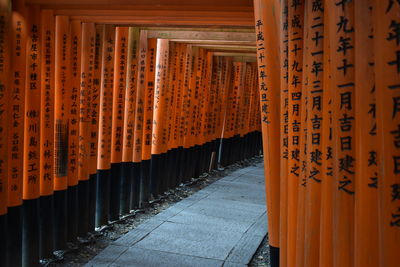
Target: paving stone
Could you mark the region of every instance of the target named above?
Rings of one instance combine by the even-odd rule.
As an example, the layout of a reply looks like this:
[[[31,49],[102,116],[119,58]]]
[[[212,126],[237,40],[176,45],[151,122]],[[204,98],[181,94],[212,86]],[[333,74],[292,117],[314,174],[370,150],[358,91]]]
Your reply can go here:
[[[181,254],[221,260],[225,259],[232,248],[233,244],[236,244],[240,239],[243,233],[234,233],[227,231],[216,230],[216,231],[199,226],[165,222],[148,236],[144,239],[134,245],[134,247],[137,247]]]
[[[141,240],[149,234],[151,232],[148,230],[134,229],[132,230],[115,241],[113,244],[120,246],[124,246],[128,247],[132,246],[136,243]]]
[[[244,233],[252,226],[252,222],[239,221],[235,219],[218,218],[201,214],[195,213],[186,210],[173,217],[168,220],[170,222],[178,223],[201,227],[212,230],[217,230],[215,231],[221,230],[233,232]]]
[[[85,266],[110,266],[114,267],[135,266],[146,267],[167,266],[207,266],[246,267],[267,232],[267,217],[266,213],[263,170],[262,163],[258,166],[253,166],[236,171],[183,200],[179,202],[143,223],[116,241],[104,250]]]
[[[125,267],[129,266],[134,267],[154,267],[158,266],[167,267],[209,267],[221,267],[224,261],[205,258],[195,257],[184,255],[177,254],[145,249],[137,248],[130,248],[117,259],[111,266],[114,267]]]
[[[109,262],[104,262],[93,260],[83,266],[86,267],[108,267],[113,263]]]
[[[150,231],[149,232],[153,230],[163,223],[164,222],[163,220],[159,220],[154,217],[151,218],[145,221],[134,229],[138,229],[146,231]]]
[[[243,264],[248,264],[251,260],[254,254],[266,235],[266,228],[262,228],[257,223],[262,219],[266,219],[265,216],[261,216],[260,218],[254,225],[256,227],[251,227],[246,233],[244,233],[242,237],[237,243],[230,253],[226,260],[230,262],[235,262]],[[262,229],[265,231],[262,233]],[[266,224],[266,222],[263,223]]]
[[[223,265],[223,267],[245,267],[249,266],[247,264],[237,263],[233,262],[225,261]]]
[[[86,266],[90,267],[91,266],[96,266],[96,267],[100,265],[105,266],[107,266],[113,262],[124,252],[128,249],[127,247],[114,245],[115,244],[111,244],[103,250],[90,261]]]
[[[266,203],[265,197],[265,193],[261,192],[262,193],[256,192],[255,192],[251,194],[244,194],[243,192],[239,194],[232,192],[218,192],[216,193],[211,194],[206,198],[211,199],[222,199],[242,202],[255,204],[259,205],[262,210],[266,210],[265,204],[259,204],[262,203]]]

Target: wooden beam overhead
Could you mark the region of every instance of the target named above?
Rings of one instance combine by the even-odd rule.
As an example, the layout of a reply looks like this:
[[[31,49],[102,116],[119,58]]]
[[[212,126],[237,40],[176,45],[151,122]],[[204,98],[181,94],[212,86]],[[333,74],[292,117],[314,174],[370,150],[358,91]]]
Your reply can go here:
[[[223,32],[201,31],[179,31],[157,30],[148,30],[148,38],[159,38],[177,40],[181,39],[183,40],[200,41],[198,40],[220,41],[224,41],[228,42],[232,41],[238,41],[255,42],[255,36],[254,32]]]
[[[29,5],[40,5],[42,9],[53,9],[55,15],[67,15],[74,19],[78,19],[84,22],[92,22],[109,24],[151,26],[158,25],[180,26],[217,27],[254,28],[253,5],[253,1],[249,0],[188,0],[183,2],[179,0],[75,0],[26,0],[25,3]]]

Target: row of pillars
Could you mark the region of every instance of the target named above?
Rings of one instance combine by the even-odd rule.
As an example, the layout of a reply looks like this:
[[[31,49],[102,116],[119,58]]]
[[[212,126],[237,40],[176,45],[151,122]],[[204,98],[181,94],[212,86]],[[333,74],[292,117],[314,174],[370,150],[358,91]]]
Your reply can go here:
[[[54,15],[53,10],[42,10],[37,6],[27,6],[21,1],[6,2],[2,7],[0,17],[0,266],[38,266],[39,260],[51,257],[54,251],[67,249],[67,242],[73,242],[102,226],[140,208],[144,208],[168,191],[211,170],[260,155],[261,151],[261,124],[256,63],[237,60],[233,57],[217,56],[212,52],[194,45],[147,37],[147,31],[137,28],[98,24],[71,19],[67,16]]]
[[[400,0],[254,0],[260,90],[262,108],[262,122],[267,189],[269,224],[269,243],[271,247],[273,266],[294,266],[299,267],[328,266],[373,266],[392,267],[399,266],[400,236]]]

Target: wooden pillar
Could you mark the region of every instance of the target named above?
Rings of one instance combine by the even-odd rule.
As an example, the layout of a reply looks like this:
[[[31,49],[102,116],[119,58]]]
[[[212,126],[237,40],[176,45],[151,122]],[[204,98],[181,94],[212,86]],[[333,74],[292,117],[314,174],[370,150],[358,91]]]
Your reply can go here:
[[[68,148],[70,107],[72,92],[67,89],[71,88],[71,81],[70,77],[71,71],[70,59],[71,47],[71,38],[69,16],[56,16],[55,63],[55,101],[54,108],[55,112],[54,125],[55,129],[54,134],[54,152],[55,158],[54,166],[55,170],[54,185],[54,198],[55,220],[54,225],[55,229],[54,250],[64,249],[66,245],[67,233],[67,219],[66,214],[67,204],[66,193],[68,185],[68,164],[69,148]]]
[[[135,113],[136,95],[138,68],[138,57],[139,29],[131,27],[129,29],[128,51],[127,60],[127,68],[125,100],[124,132],[123,139],[122,164],[121,187],[121,193],[120,200],[121,198],[120,214],[128,214],[130,210],[130,201],[131,197],[133,161],[134,139]]]
[[[119,197],[120,191],[120,181],[121,171],[122,153],[123,131],[124,109],[124,100],[126,88],[127,55],[129,27],[116,27],[115,44],[114,73],[113,96],[112,123],[111,146],[111,177],[110,190],[111,188],[110,197],[110,220],[114,221],[119,219],[120,205],[120,201]]]
[[[354,262],[354,210],[355,178],[355,166],[356,162],[355,153],[355,99],[354,88],[355,84],[354,75],[355,64],[354,57],[354,2],[344,1],[337,4],[332,2],[328,2],[325,8],[331,12],[327,26],[330,36],[331,66],[330,71],[332,77],[331,82],[332,89],[333,149],[334,156],[333,163],[334,190],[335,200],[333,206],[333,214],[334,218],[333,223],[333,244],[334,266],[352,266]]]
[[[79,133],[78,176],[79,182],[78,187],[79,215],[78,228],[78,236],[84,236],[89,230],[89,200],[90,192],[89,179],[90,157],[90,144],[91,122],[91,104],[93,89],[93,75],[94,67],[95,45],[95,27],[94,23],[82,23],[82,30],[81,63],[79,99]]]
[[[155,189],[154,185],[155,184],[151,183],[150,174],[150,167],[152,143],[153,114],[154,96],[155,86],[154,85],[155,79],[156,59],[157,43],[157,39],[152,38],[148,39],[147,48],[148,53],[147,56],[143,53],[141,54],[143,58],[141,60],[143,71],[147,71],[142,75],[145,83],[144,104],[143,130],[142,151],[142,160],[139,174],[141,180],[138,180],[138,192],[143,189],[144,195],[151,193],[154,197]],[[146,38],[147,36],[143,37]],[[148,202],[148,196],[147,199]]]
[[[377,134],[379,141],[378,157],[379,171],[378,175],[379,221],[379,244],[380,250],[379,265],[391,267],[398,265],[398,258],[400,234],[400,199],[399,195],[400,181],[400,160],[399,129],[400,116],[399,111],[400,89],[400,70],[399,65],[400,51],[399,53],[400,41],[398,31],[400,5],[399,1],[375,1],[373,2],[374,52],[376,87],[377,129]]]
[[[53,215],[54,171],[54,81],[54,62],[55,56],[54,52],[55,36],[55,22],[54,15],[52,10],[42,10],[41,23],[41,42],[42,46],[41,61],[41,74],[40,129],[40,211],[39,215],[40,253],[40,258],[50,258],[53,251]]]
[[[7,175],[8,159],[9,135],[8,137],[9,122],[12,118],[9,114],[9,101],[11,100],[10,96],[12,81],[10,78],[10,68],[9,68],[11,53],[10,41],[11,37],[11,1],[2,1],[0,4],[0,57],[2,61],[0,65],[0,159],[0,238],[2,241],[0,245],[0,265],[6,266],[7,262],[7,228],[8,196],[8,177]]]
[[[356,51],[355,56],[355,116],[356,156],[357,162],[356,166],[355,187],[358,191],[355,195],[355,217],[354,222],[355,226],[354,239],[354,266],[379,266],[379,251],[384,248],[379,246],[379,229],[378,225],[379,219],[378,190],[378,147],[376,115],[376,98],[375,73],[373,64],[374,60],[374,49],[370,48],[374,46],[373,35],[372,1],[355,1],[355,22],[354,26],[356,30],[355,35],[355,47]]]
[[[288,44],[288,27],[289,23],[288,16],[288,0],[282,0],[280,12],[281,16],[280,31],[281,29],[280,48],[281,75],[280,86],[280,145],[281,149],[280,154],[280,232],[280,237],[279,241],[280,245],[280,266],[287,267],[287,257],[288,259],[287,250],[287,231],[288,208],[287,204],[288,198],[287,194],[288,190],[288,165],[289,153],[288,146],[289,142],[288,135],[289,123],[288,103],[289,99],[288,88],[288,73],[289,69],[288,56],[289,51]]]
[[[102,42],[103,43],[102,52],[102,62],[100,96],[99,119],[98,147],[97,166],[98,179],[97,183],[96,210],[96,227],[99,227],[108,223],[109,217],[110,200],[111,160],[111,139],[112,119],[113,97],[114,69],[115,47],[115,27],[111,25],[105,25]]]
[[[307,115],[306,129],[308,134],[306,138],[307,150],[306,158],[308,166],[306,177],[307,183],[305,195],[305,214],[304,255],[304,266],[319,266],[320,229],[321,194],[322,165],[322,161],[326,159],[323,154],[322,141],[323,132],[322,121],[328,117],[323,117],[324,69],[323,55],[324,49],[324,8],[322,3],[318,6],[313,5],[312,1],[306,1],[305,6],[306,17],[304,27],[305,31],[304,36],[307,44],[304,65],[308,67],[304,76],[306,80],[305,91]]]
[[[279,265],[279,244],[280,180],[280,158],[276,155],[280,155],[280,132],[279,128],[280,88],[280,63],[279,49],[280,43],[276,40],[279,40],[279,30],[280,26],[279,22],[275,20],[274,11],[281,10],[277,1],[254,0],[255,18],[255,25],[257,45],[258,67],[258,75],[260,99],[261,111],[261,120],[263,136],[264,166],[268,212],[269,240],[271,255],[271,263],[273,267]],[[288,220],[294,222],[292,210],[289,206],[290,216],[288,213]],[[294,258],[294,254],[291,250],[290,257]],[[288,168],[295,167],[293,162]],[[290,151],[295,147],[289,147]],[[294,196],[290,191],[288,194]]]
[[[79,123],[81,74],[82,37],[82,24],[80,20],[72,20],[70,29],[71,35],[71,51],[70,58],[71,78],[70,76],[71,90],[67,111],[69,115],[68,138],[68,175],[67,205],[68,223],[67,238],[69,242],[75,241],[78,234],[79,213],[81,209],[78,198],[78,187],[79,177],[78,173],[79,155]]]
[[[8,182],[8,213],[7,217],[8,223],[8,232],[7,236],[8,248],[8,264],[11,266],[21,266],[22,252],[22,198],[23,176],[23,149],[24,141],[23,134],[24,130],[25,98],[26,58],[26,47],[20,44],[26,44],[27,32],[26,8],[22,1],[14,1],[12,6],[11,25],[12,29],[11,36],[11,45],[12,53],[10,58],[12,79],[9,106],[8,111],[11,119],[9,123],[10,126],[8,130],[9,143],[7,156],[9,160],[7,168]]]

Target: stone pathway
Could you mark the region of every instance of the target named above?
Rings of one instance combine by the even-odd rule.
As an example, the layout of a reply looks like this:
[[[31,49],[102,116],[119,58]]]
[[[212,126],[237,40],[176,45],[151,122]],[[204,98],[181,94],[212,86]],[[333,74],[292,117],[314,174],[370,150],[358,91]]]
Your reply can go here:
[[[117,267],[131,266],[144,267],[170,267],[199,266],[203,267],[220,266],[228,267],[247,266],[267,232],[267,223],[265,201],[263,168],[261,163],[254,167],[248,167],[236,171],[165,210],[140,225],[111,244],[84,266],[92,267],[108,266]]]

